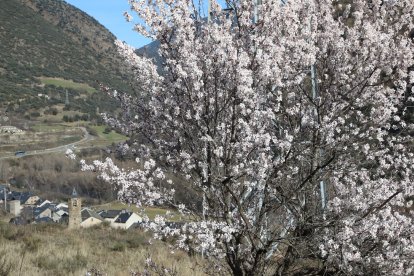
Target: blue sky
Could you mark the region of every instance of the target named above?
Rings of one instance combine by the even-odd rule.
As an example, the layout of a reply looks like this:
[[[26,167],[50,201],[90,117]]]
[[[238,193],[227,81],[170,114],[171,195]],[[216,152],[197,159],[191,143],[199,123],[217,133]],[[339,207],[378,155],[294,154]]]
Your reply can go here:
[[[127,22],[122,14],[126,11],[131,11],[127,0],[64,0],[67,2],[89,14],[108,29],[119,39],[128,43],[136,48],[139,48],[151,42],[151,40],[144,37],[132,30],[133,26],[133,22]],[[207,9],[207,1],[201,1],[205,10]],[[217,0],[224,8],[225,4],[225,0]],[[135,20],[137,20],[137,14],[131,13]]]
[[[130,11],[127,0],[65,0],[67,2],[89,14],[89,15],[93,17],[108,29],[119,39],[125,41],[129,44],[137,48],[141,47],[151,42],[151,40],[141,36],[136,32],[132,30],[133,26],[131,22],[128,23],[123,16],[124,11]]]

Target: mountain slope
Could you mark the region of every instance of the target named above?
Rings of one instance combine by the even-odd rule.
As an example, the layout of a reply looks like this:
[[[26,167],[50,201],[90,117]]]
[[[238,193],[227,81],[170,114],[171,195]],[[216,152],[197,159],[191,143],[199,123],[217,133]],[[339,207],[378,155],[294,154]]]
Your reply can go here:
[[[112,33],[92,17],[73,6],[63,1],[55,0],[19,0],[42,16],[47,21],[61,30],[68,36],[85,47],[91,49],[99,55],[101,63],[110,64],[114,62],[119,62],[113,43],[116,38]]]
[[[113,42],[115,38],[111,33],[90,16],[63,1],[57,0],[1,0],[0,5],[0,107],[20,104],[23,100],[37,102],[37,94],[45,92],[45,88],[36,77],[56,77],[75,81],[81,83],[86,83],[96,88],[100,82],[119,90],[126,91],[131,89],[128,84],[129,76],[121,72],[121,58],[117,53]],[[104,104],[107,99],[102,98],[100,102]],[[95,98],[94,103],[99,102]]]
[[[154,41],[140,48],[136,49],[135,53],[140,56],[152,59],[156,62],[155,63],[160,70],[163,62],[162,59],[158,53],[159,47],[160,47],[160,43],[157,39],[157,41]]]

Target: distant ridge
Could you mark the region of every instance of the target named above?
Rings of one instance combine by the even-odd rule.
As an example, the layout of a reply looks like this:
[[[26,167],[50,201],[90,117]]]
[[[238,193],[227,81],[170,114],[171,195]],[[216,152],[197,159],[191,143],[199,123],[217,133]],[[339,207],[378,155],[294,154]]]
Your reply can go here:
[[[160,45],[160,41],[156,40],[140,48],[136,49],[135,53],[139,56],[145,57],[151,59],[155,62],[155,64],[157,67],[157,71],[162,74],[162,68],[163,60],[161,56],[160,56],[158,52]]]

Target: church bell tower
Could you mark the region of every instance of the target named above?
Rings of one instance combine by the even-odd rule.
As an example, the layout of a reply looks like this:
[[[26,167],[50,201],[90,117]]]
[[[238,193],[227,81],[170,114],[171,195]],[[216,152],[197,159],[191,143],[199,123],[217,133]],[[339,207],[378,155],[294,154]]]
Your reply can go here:
[[[80,228],[81,220],[81,200],[79,197],[74,187],[71,198],[69,200],[68,205],[69,213],[69,217],[68,228],[71,229],[76,229]]]

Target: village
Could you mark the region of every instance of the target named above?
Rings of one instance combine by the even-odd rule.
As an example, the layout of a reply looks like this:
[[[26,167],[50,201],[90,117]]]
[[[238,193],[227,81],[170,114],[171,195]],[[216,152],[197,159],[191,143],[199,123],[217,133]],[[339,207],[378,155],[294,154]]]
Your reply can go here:
[[[113,228],[124,229],[137,228],[142,222],[142,217],[135,213],[127,209],[119,210],[100,210],[96,211],[92,208],[87,206],[82,206],[82,200],[78,195],[74,187],[72,194],[67,203],[63,202],[55,202],[43,199],[31,192],[27,192],[11,191],[7,184],[0,184],[0,203],[6,212],[13,216],[8,223],[18,225],[51,223],[67,225],[68,229],[86,228],[105,223]]]

